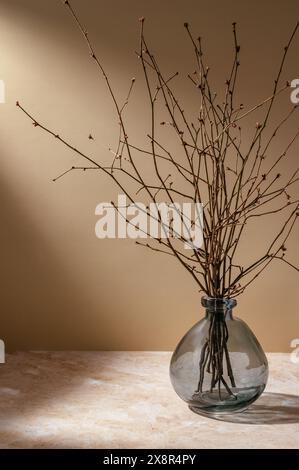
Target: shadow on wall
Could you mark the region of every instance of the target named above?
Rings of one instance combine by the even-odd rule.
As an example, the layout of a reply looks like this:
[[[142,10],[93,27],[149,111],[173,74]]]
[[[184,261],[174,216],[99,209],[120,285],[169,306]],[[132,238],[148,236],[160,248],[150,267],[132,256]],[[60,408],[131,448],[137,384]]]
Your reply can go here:
[[[114,142],[112,121],[115,117],[104,81],[99,79],[82,38],[61,2],[2,0],[0,24],[3,64],[3,71],[9,79],[8,113],[3,116],[1,128],[7,136],[7,143],[2,139],[3,167],[12,168],[1,188],[2,202],[2,223],[0,239],[2,250],[0,275],[1,287],[1,305],[0,338],[9,338],[8,349],[119,349],[134,350],[173,349],[180,338],[203,314],[198,293],[178,263],[140,249],[133,252],[125,242],[100,244],[84,230],[87,211],[94,207],[93,197],[98,201],[99,182],[90,179],[90,183],[77,182],[80,175],[61,181],[61,190],[54,199],[49,194],[48,205],[55,220],[54,209],[67,199],[65,191],[69,191],[69,209],[78,211],[77,228],[82,227],[72,246],[63,246],[64,230],[75,223],[70,217],[61,228],[59,236],[46,236],[51,229],[50,220],[42,229],[35,223],[44,216],[40,204],[35,204],[34,196],[29,197],[24,211],[21,194],[26,188],[19,182],[27,176],[26,187],[34,187],[33,194],[44,191],[43,180],[44,175],[55,175],[74,156],[65,149],[36,129],[15,109],[16,98],[43,120],[77,141],[86,143],[88,132],[96,127],[95,141]],[[246,49],[241,92],[248,105],[260,95],[261,99],[268,95],[270,78],[281,55],[282,39],[288,37],[296,16],[297,0],[290,0],[284,9],[270,0],[253,0],[245,7],[242,2],[216,0],[212,6],[195,0],[188,2],[171,0],[171,16],[168,2],[131,0],[130,5],[119,2],[116,16],[114,3],[107,5],[104,16],[100,2],[93,0],[85,3],[74,0],[74,4],[86,26],[119,95],[127,93],[126,80],[130,80],[136,67],[138,84],[139,65],[134,53],[138,41],[139,17],[145,15],[147,36],[161,63],[171,73],[178,69],[193,71],[192,49],[188,45],[183,22],[190,19],[193,29],[203,35],[214,72],[215,85],[223,86],[231,53],[231,21],[236,19],[240,25],[241,40]],[[241,315],[252,328],[267,351],[289,351],[289,344],[299,327],[297,312],[298,299],[293,295],[297,287],[297,279],[288,267],[277,263],[241,300],[236,315]],[[142,142],[144,99],[139,90],[132,103],[132,132],[135,139]],[[260,230],[253,230],[243,248],[245,259],[251,260],[251,248],[259,245],[273,225],[267,222]],[[288,60],[289,79],[296,76],[297,55],[295,47]],[[193,92],[190,96],[184,81],[177,88],[191,106],[197,107]],[[4,155],[4,147],[11,150],[11,155]],[[26,160],[28,173],[21,171]],[[20,169],[18,182],[13,174]],[[297,162],[296,153],[289,165]],[[286,99],[285,106],[287,113],[290,103]],[[296,253],[295,243],[289,252]],[[252,74],[252,63],[258,72]],[[40,179],[34,184],[34,173]],[[219,49],[219,36],[224,44]],[[86,248],[78,250],[79,242]],[[272,11],[272,21],[267,20]]]
[[[22,210],[22,199],[18,200],[3,178],[0,185],[1,215],[1,229],[0,233],[1,257],[0,282],[2,287],[1,292],[1,315],[0,338],[4,340],[7,352],[14,350],[17,344],[18,349],[52,349],[71,349],[75,340],[84,346],[84,341],[77,341],[84,330],[81,319],[92,314],[96,316],[98,329],[102,328],[101,315],[102,308],[99,301],[97,312],[91,312],[92,308],[88,301],[87,294],[79,287],[77,279],[72,279],[53,248],[47,241],[45,235],[36,225],[29,214]],[[72,329],[71,339],[64,333]]]

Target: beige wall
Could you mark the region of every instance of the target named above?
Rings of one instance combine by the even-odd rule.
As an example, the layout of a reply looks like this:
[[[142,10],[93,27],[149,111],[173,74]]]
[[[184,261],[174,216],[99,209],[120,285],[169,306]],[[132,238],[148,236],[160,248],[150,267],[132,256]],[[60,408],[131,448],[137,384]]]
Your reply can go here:
[[[110,181],[94,173],[73,174],[54,184],[50,180],[69,166],[82,163],[67,150],[32,125],[14,105],[17,99],[46,124],[72,139],[79,147],[100,157],[108,155],[105,148],[115,142],[115,116],[103,80],[98,77],[80,36],[59,0],[0,0],[0,79],[4,79],[7,87],[7,104],[0,104],[1,138],[1,227],[0,234],[1,260],[0,337],[4,339],[9,349],[90,349],[171,350],[183,334],[201,315],[200,296],[189,278],[173,260],[147,251],[128,240],[97,240],[94,233],[96,203],[113,198],[116,193]],[[231,55],[231,21],[239,22],[242,51],[241,88],[243,102],[250,104],[268,95],[284,42],[298,17],[298,0],[203,1],[197,0],[136,0],[124,1],[74,0],[120,96],[124,95],[131,77],[138,77],[130,114],[131,132],[138,140],[144,131],[142,117],[144,113],[139,66],[134,53],[138,46],[138,17],[144,15],[147,19],[147,35],[165,69],[192,71],[191,53],[182,24],[186,20],[205,38],[216,85],[222,86]],[[247,321],[268,351],[289,351],[290,340],[299,337],[298,275],[283,265],[276,264],[240,300],[236,313]],[[245,256],[257,248],[275,226],[275,219],[269,219],[266,224],[253,231],[242,248]],[[299,36],[288,59],[286,79],[299,78]],[[298,263],[298,229],[289,246],[293,261]],[[283,170],[287,172],[298,165],[298,144]],[[287,96],[276,113],[289,111],[290,103]],[[285,138],[298,124],[298,118],[279,139]],[[188,102],[187,85],[181,84],[181,90]],[[87,139],[89,131],[97,138],[92,142]]]

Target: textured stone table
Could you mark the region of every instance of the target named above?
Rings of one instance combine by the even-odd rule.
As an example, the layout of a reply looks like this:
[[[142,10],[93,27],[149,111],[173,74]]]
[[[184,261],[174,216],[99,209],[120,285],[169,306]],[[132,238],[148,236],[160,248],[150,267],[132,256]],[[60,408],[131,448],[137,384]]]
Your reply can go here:
[[[21,352],[7,356],[7,363],[0,366],[0,448],[200,448],[299,448],[299,364],[291,364],[289,354],[269,354],[270,378],[266,393],[246,412],[233,416],[228,423],[194,415],[172,390],[168,376],[169,352]]]

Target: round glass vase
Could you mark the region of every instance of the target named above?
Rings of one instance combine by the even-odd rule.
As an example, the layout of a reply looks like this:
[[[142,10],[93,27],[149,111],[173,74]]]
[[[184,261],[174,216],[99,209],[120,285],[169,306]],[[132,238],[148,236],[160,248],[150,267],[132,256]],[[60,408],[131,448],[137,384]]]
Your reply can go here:
[[[264,351],[255,336],[245,322],[231,314],[237,303],[235,299],[202,297],[202,304],[206,310],[205,317],[193,326],[180,341],[172,356],[170,366],[170,378],[175,391],[188,404],[190,409],[196,413],[208,416],[218,416],[235,412],[243,411],[261,395],[266,385],[268,377],[268,363]]]

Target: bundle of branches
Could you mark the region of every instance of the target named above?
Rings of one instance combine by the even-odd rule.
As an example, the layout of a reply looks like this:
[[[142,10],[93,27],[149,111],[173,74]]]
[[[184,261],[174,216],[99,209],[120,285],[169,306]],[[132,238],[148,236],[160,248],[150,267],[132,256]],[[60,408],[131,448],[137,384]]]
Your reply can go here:
[[[85,165],[71,167],[58,176],[55,180],[74,170],[96,170],[109,176],[127,197],[131,203],[137,203],[137,194],[144,193],[148,201],[156,203],[162,199],[172,203],[178,199],[203,204],[203,244],[201,248],[195,247],[187,252],[184,248],[186,237],[176,234],[175,240],[170,236],[153,238],[147,243],[137,242],[153,250],[171,255],[188,271],[200,290],[210,297],[231,299],[240,295],[275,260],[287,263],[292,269],[299,270],[286,256],[286,244],[294,228],[299,215],[298,199],[292,198],[290,191],[298,181],[298,169],[288,176],[278,173],[279,164],[285,159],[298,136],[298,130],[286,144],[276,156],[272,146],[270,159],[268,153],[275,137],[297,109],[294,105],[269,134],[273,107],[279,95],[289,89],[290,83],[281,84],[283,70],[288,52],[299,27],[297,23],[284,50],[270,96],[248,109],[236,100],[237,79],[240,66],[239,57],[240,51],[235,22],[233,26],[234,52],[231,69],[225,84],[224,94],[220,100],[212,89],[203,51],[201,38],[194,38],[188,23],[183,24],[195,56],[196,70],[187,77],[198,96],[197,117],[190,120],[173,86],[179,74],[165,75],[150,49],[144,34],[145,18],[140,18],[140,45],[137,55],[142,67],[150,115],[150,129],[147,135],[148,145],[141,147],[129,137],[125,114],[136,80],[131,80],[128,93],[124,101],[118,100],[106,70],[77,14],[68,0],[64,3],[83,36],[91,57],[104,80],[116,111],[119,126],[118,143],[112,152],[111,165],[103,164],[95,157],[80,150],[72,143],[55,131],[45,126],[17,101],[17,106],[31,119],[35,127],[47,132],[85,161]],[[235,385],[227,348],[228,334],[224,316],[224,322],[212,321],[209,333],[200,363],[200,387],[208,364],[213,365],[211,389],[223,382],[224,360],[229,371],[232,390]],[[238,249],[247,229],[249,221],[255,221],[259,218],[278,213],[286,213],[281,225],[273,235],[264,253],[247,266],[238,259]],[[246,129],[246,143],[242,140],[244,125],[255,112],[263,116],[258,122]],[[161,134],[171,131],[177,144],[174,150],[163,143]],[[160,119],[163,102],[163,118],[167,112],[167,118]],[[162,223],[160,213],[157,220]],[[148,217],[154,217],[149,210]],[[216,328],[223,333],[217,334]]]

